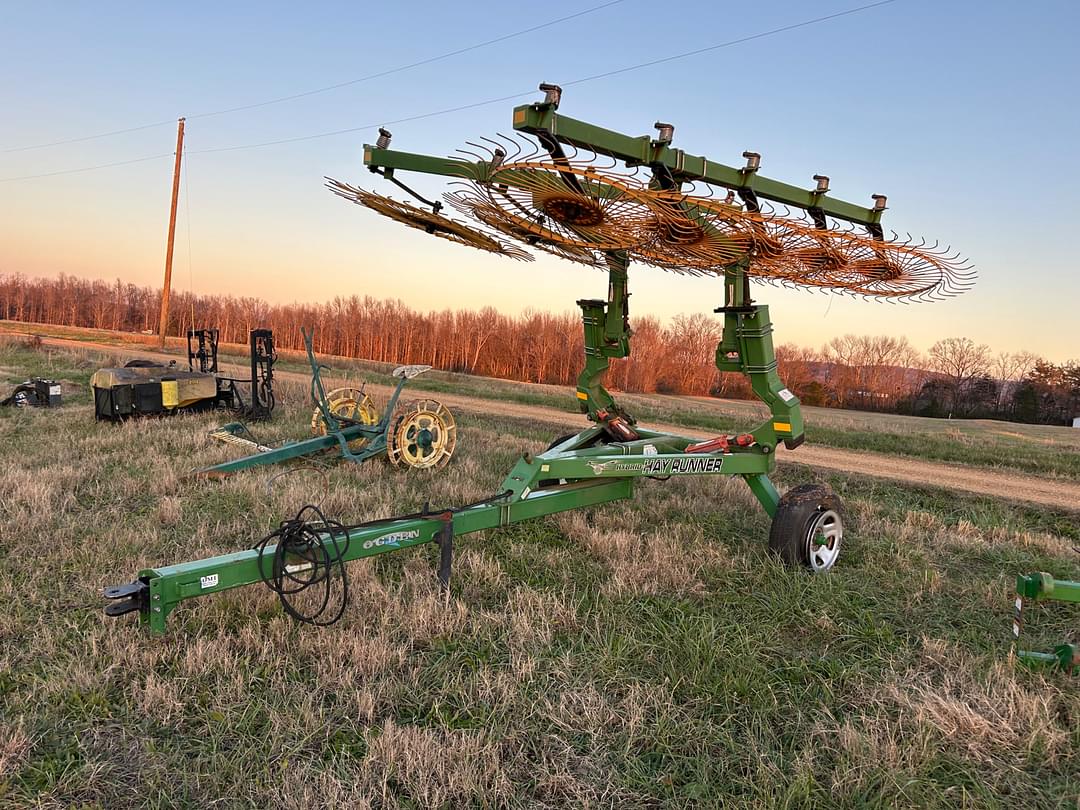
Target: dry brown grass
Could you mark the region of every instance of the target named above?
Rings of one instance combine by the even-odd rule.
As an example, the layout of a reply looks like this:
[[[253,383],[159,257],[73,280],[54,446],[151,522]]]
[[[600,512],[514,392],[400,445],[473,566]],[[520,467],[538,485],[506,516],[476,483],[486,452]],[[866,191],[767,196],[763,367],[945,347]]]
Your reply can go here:
[[[204,438],[215,417],[187,417],[112,425],[94,424],[85,392],[59,411],[0,414],[0,565],[0,807],[140,806],[379,807],[1001,806],[1018,800],[1062,807],[1076,806],[1080,697],[1068,678],[1018,671],[1007,658],[1010,576],[1023,569],[1078,576],[1072,529],[1047,515],[988,501],[955,501],[835,475],[831,480],[848,505],[852,544],[835,575],[816,580],[782,569],[762,551],[769,524],[742,483],[725,478],[643,483],[636,501],[459,538],[451,597],[439,593],[432,549],[388,555],[349,568],[353,599],[341,623],[323,631],[293,626],[266,589],[252,586],[188,603],[175,612],[166,637],[153,639],[134,623],[101,616],[100,587],[129,580],[139,568],[243,548],[309,500],[348,520],[475,500],[492,493],[520,450],[543,448],[550,431],[534,424],[496,419],[463,420],[461,451],[444,475],[406,475],[378,463],[331,466],[328,491],[319,472],[303,471],[270,481],[274,471],[255,471],[223,481],[195,481],[185,473],[236,453]],[[252,428],[269,442],[303,434],[310,412],[297,392],[273,423]],[[1037,617],[1053,633],[1067,632],[1068,615],[1045,611]],[[78,384],[81,360],[56,356],[55,369]],[[24,356],[0,352],[0,364],[18,367]]]

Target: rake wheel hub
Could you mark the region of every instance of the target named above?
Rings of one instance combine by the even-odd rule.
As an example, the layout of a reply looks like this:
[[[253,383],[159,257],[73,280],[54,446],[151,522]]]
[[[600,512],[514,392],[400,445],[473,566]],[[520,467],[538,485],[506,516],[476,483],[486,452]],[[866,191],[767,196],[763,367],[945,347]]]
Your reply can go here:
[[[598,204],[587,198],[566,196],[568,197],[550,197],[540,201],[540,206],[546,215],[560,224],[576,227],[594,227],[600,225],[604,220],[604,213]]]

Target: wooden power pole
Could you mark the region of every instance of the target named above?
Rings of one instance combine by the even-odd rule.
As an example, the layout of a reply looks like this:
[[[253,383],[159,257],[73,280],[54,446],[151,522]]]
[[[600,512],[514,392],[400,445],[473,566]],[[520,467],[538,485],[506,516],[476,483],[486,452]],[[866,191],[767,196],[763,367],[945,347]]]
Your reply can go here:
[[[169,222],[168,231],[164,281],[161,304],[159,332],[160,347],[164,348],[169,315],[169,306],[174,239],[184,137],[184,126],[185,120],[182,116],[178,121],[177,143],[176,147]]]

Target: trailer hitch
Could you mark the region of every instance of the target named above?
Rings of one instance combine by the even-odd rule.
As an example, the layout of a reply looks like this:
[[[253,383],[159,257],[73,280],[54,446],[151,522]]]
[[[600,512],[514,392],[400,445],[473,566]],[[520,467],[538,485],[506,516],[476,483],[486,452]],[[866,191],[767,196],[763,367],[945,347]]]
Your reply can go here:
[[[112,600],[104,608],[105,616],[118,617],[134,611],[146,614],[150,613],[150,588],[148,578],[142,577],[128,584],[104,588],[103,595],[105,599]]]

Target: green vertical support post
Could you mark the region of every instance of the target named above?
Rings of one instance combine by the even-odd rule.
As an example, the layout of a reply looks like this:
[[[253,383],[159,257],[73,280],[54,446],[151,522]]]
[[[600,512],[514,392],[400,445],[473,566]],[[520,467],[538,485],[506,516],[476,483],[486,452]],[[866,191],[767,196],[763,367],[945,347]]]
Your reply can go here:
[[[780,496],[778,491],[766,474],[755,474],[742,476],[770,518],[774,517],[778,508]]]
[[[588,299],[576,301],[583,314],[585,366],[579,376],[576,395],[581,412],[588,415],[589,419],[597,422],[604,421],[599,415],[602,411],[611,416],[621,416],[632,424],[634,420],[619,407],[612,396],[603,386],[603,380],[609,368],[611,358],[624,358],[630,355],[628,316],[628,255],[621,251],[608,254],[609,287],[607,301]]]
[[[788,390],[779,377],[772,338],[772,326],[767,305],[754,305],[750,299],[746,274],[746,259],[726,269],[725,275],[725,305],[715,311],[724,313],[724,330],[716,355],[716,367],[723,372],[738,372],[748,376],[753,393],[769,407],[772,418],[751,431],[758,443],[772,451],[780,440],[791,450],[804,441],[804,428],[799,399]]]

